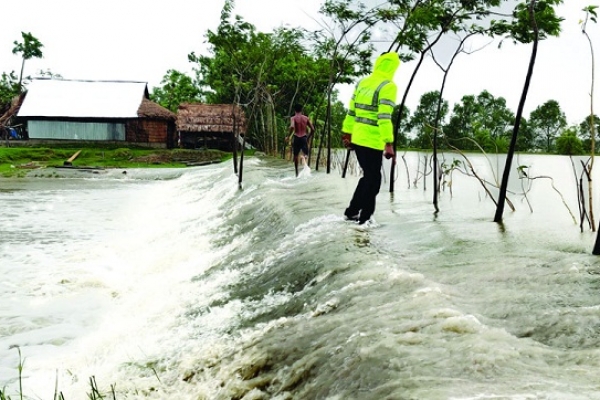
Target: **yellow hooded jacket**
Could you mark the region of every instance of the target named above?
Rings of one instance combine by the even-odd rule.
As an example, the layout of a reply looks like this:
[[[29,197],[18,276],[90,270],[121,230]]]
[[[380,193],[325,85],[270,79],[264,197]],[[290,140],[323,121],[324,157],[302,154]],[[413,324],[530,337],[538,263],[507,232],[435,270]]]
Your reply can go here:
[[[393,143],[394,139],[392,114],[396,101],[397,87],[393,80],[396,71],[401,63],[398,54],[393,52],[383,54],[377,58],[372,73],[360,81],[357,85],[349,104],[349,110],[343,122],[342,132],[352,134],[351,143],[378,150],[384,150],[386,143]]]

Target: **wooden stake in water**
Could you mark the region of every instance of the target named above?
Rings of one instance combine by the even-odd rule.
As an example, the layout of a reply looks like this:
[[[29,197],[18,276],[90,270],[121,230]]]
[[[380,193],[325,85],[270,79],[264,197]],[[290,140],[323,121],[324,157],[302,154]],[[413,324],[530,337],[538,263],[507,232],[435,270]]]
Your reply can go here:
[[[351,149],[347,149],[347,151],[344,164],[342,175],[342,178],[345,178],[347,169],[348,167],[349,160],[351,151]]]

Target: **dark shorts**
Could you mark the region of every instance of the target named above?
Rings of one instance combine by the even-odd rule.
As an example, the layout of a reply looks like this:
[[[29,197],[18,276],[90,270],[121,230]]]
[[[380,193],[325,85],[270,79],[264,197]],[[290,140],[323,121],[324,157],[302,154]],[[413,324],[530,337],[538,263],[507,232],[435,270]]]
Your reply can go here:
[[[292,149],[293,147],[293,154],[294,156],[298,156],[301,150],[305,155],[308,155],[308,143],[307,136],[299,137],[294,135],[293,140]]]

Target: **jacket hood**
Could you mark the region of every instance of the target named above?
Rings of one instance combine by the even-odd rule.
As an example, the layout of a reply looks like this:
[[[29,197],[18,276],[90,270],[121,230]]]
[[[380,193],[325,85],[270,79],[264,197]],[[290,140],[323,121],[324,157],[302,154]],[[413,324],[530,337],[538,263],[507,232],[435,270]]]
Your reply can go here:
[[[395,52],[389,52],[383,54],[379,56],[375,62],[373,73],[384,77],[389,80],[393,80],[394,75],[400,64],[399,55]]]

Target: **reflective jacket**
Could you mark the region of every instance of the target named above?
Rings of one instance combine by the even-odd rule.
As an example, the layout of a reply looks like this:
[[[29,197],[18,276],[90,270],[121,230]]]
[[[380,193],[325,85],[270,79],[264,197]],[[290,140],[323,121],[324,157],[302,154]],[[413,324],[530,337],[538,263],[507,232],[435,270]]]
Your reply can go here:
[[[386,143],[393,143],[394,139],[392,113],[396,102],[397,86],[393,81],[394,75],[400,64],[399,55],[393,51],[379,56],[375,63],[373,72],[358,83],[349,104],[349,110],[343,122],[342,132],[352,134],[351,143],[378,150],[384,150]]]

